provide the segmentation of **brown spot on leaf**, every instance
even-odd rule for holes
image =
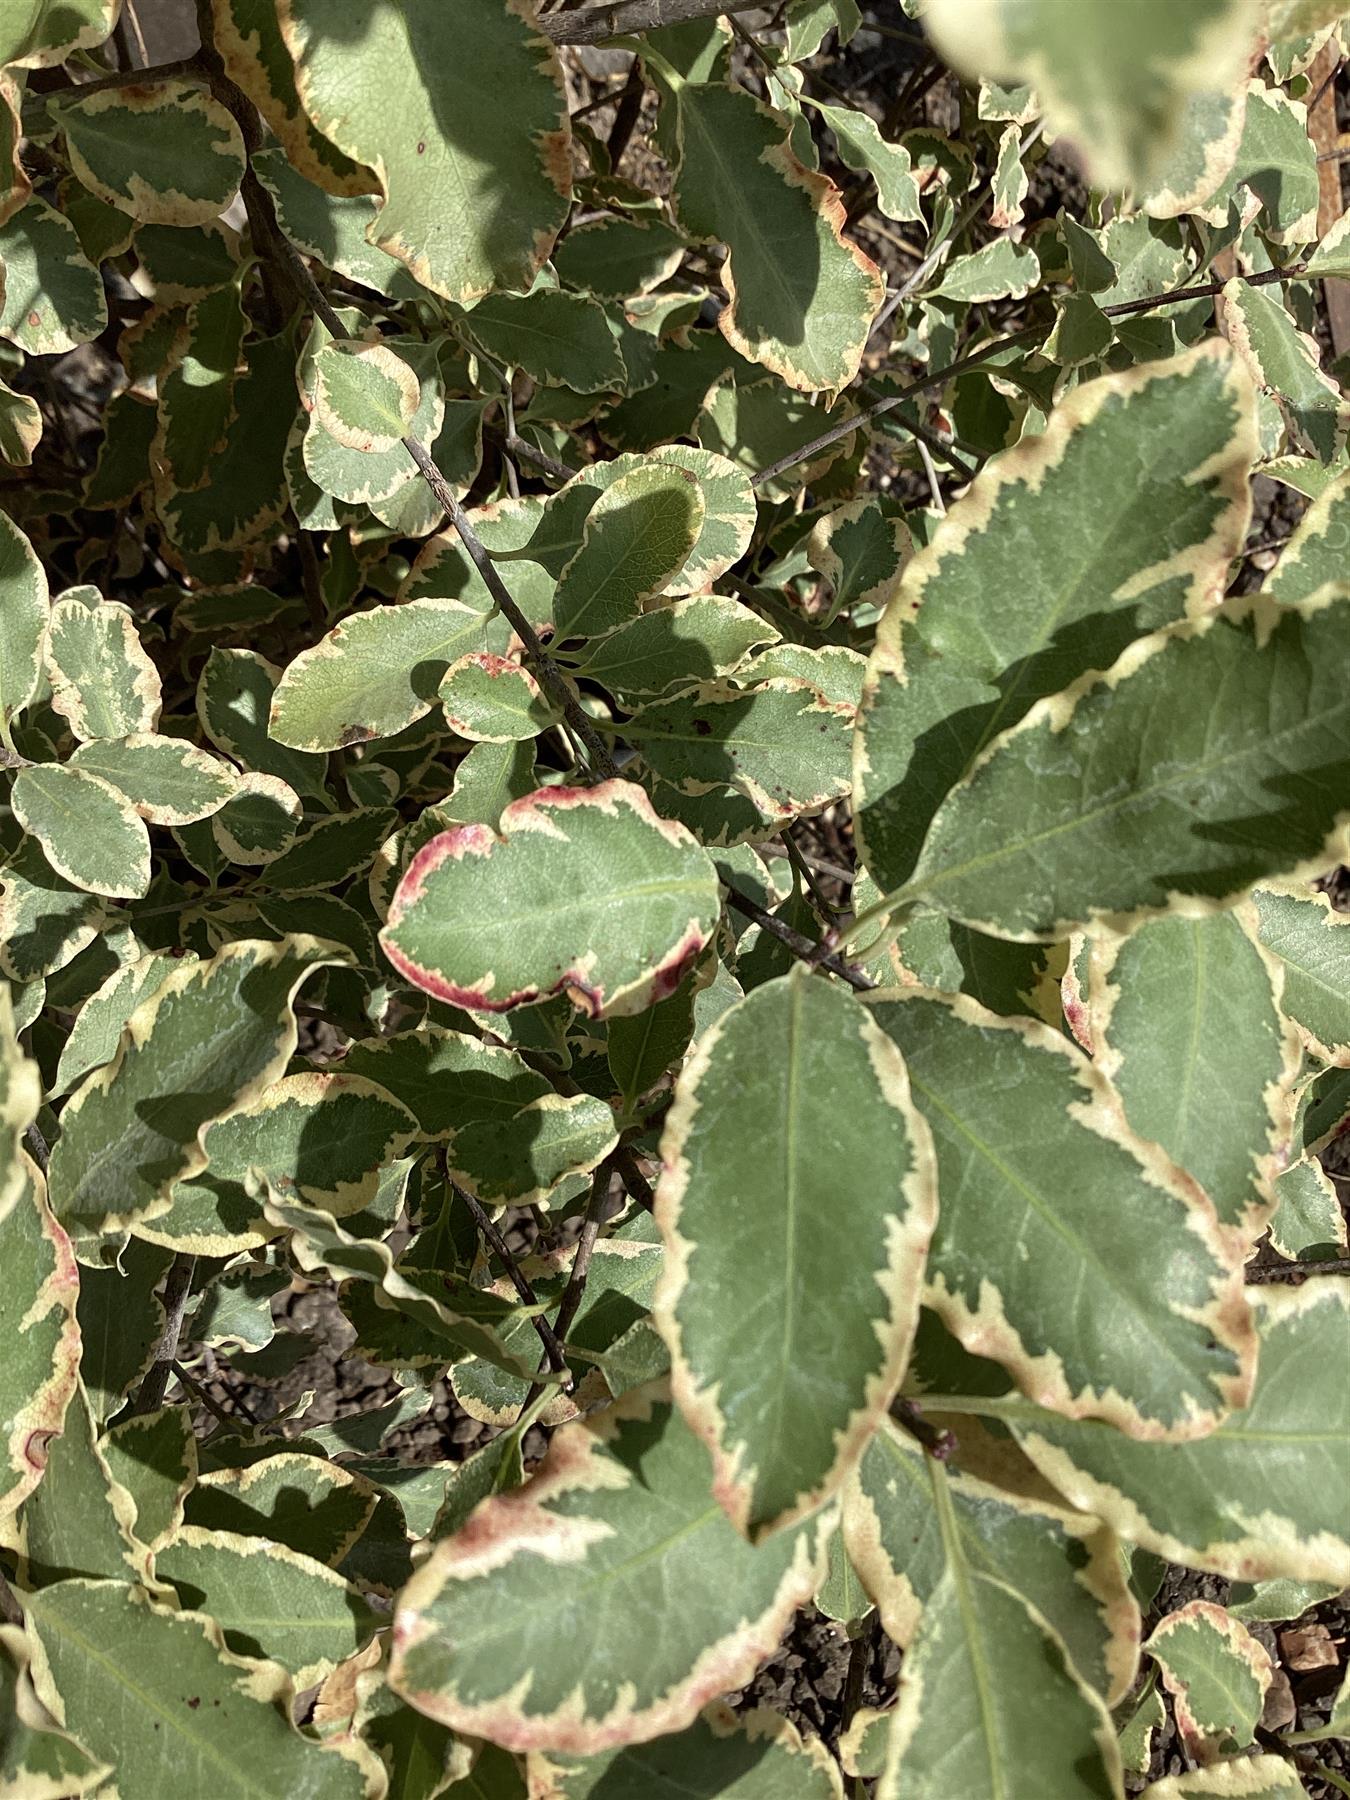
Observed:
[[[32,327],[38,327],[41,322],[41,314],[36,310],[31,310],[27,316],[27,323]]]
[[[427,147],[425,141],[419,140],[416,147],[416,152],[419,156],[424,154]]]

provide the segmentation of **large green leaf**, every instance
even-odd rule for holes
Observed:
[[[1211,1430],[1223,1412],[1250,1396],[1256,1344],[1241,1286],[1242,1244],[1228,1241],[1205,1197],[1162,1153],[1127,1129],[1116,1096],[1098,1070],[1060,1033],[1031,1020],[995,1016],[966,998],[909,992],[867,997],[878,1021],[904,1054],[913,1096],[933,1130],[942,1203],[929,1258],[927,1300],[969,1349],[1002,1362],[1027,1394],[1068,1417],[1097,1417],[1144,1438],[1194,1438]]]
[[[403,261],[432,292],[465,304],[496,289],[528,289],[566,217],[571,189],[571,143],[562,73],[556,53],[524,10],[487,0],[463,0],[452,17],[437,0],[402,0],[378,7],[354,34],[345,0],[286,0],[280,14],[302,104],[318,130],[348,156],[376,171],[385,201],[370,231],[372,242]]]
[[[150,846],[146,826],[119,791],[102,778],[69,765],[46,763],[23,769],[15,779],[10,802],[23,828],[39,843],[52,868],[68,882],[91,893],[111,897],[143,898],[151,878]]]
[[[1309,1049],[1325,1063],[1350,1066],[1350,916],[1334,910],[1325,894],[1259,890],[1253,894],[1253,925],[1258,940],[1277,961],[1282,972],[1279,1005],[1298,1029]]]
[[[241,792],[241,779],[231,765],[184,740],[147,731],[133,733],[119,740],[103,739],[84,744],[70,760],[74,769],[95,775],[119,791],[135,813],[151,824],[174,826],[190,824],[212,815]]]
[[[532,1792],[548,1795],[549,1800],[602,1800],[622,1793],[643,1796],[645,1800],[843,1800],[838,1766],[818,1738],[803,1738],[783,1715],[765,1706],[739,1715],[720,1702],[709,1705],[689,1727],[646,1744],[631,1745],[592,1757],[576,1758],[533,1752],[527,1760]]]
[[[754,1549],[736,1532],[710,1494],[707,1454],[657,1385],[555,1434],[544,1459],[522,1490],[484,1500],[459,1533],[439,1541],[398,1599],[389,1682],[424,1714],[507,1747],[593,1754],[686,1727],[707,1700],[744,1682],[777,1642],[786,1622],[824,1576],[830,1510]],[[557,1657],[548,1646],[566,1643],[569,1654]]]
[[[673,199],[680,224],[694,237],[728,246],[723,278],[730,302],[718,322],[730,345],[798,390],[840,390],[855,378],[871,324],[884,293],[876,265],[842,235],[843,209],[839,192],[829,180],[807,169],[790,149],[785,120],[742,88],[685,81],[666,65],[660,65],[663,76],[675,85],[678,111],[679,162]]]
[[[870,664],[855,748],[855,785],[865,864],[883,890],[900,886],[912,869],[926,828],[943,798],[997,733],[1019,721],[1035,701],[1059,691],[1090,669],[1106,667],[1133,639],[1174,619],[1204,616],[1224,591],[1231,559],[1241,547],[1249,518],[1248,473],[1256,452],[1251,386],[1227,347],[1216,341],[1176,359],[1101,378],[1077,389],[1056,409],[1043,436],[1028,438],[990,463],[907,567],[882,623]],[[1128,483],[1118,477],[1122,466],[1136,471]]]
[[[735,1524],[755,1540],[813,1510],[839,1487],[899,1384],[917,1320],[924,1254],[936,1219],[937,1195],[930,1134],[911,1101],[901,1056],[850,992],[799,966],[736,1004],[705,1034],[680,1079],[662,1138],[657,1217],[669,1253],[654,1310],[659,1330],[671,1350],[675,1397],[689,1423],[713,1448],[715,1495]]]
[[[949,1800],[956,1795],[1054,1795],[1056,1800],[1121,1800],[1121,1769],[1114,1731],[1104,1704],[1072,1666],[1061,1639],[1029,1601],[971,1560],[942,1464],[927,1458],[945,1568],[925,1607],[892,1720],[885,1767],[878,1788],[879,1800]]]
[[[1021,1403],[989,1403],[1012,1427],[1033,1461],[1073,1504],[1095,1513],[1134,1541],[1174,1561],[1247,1581],[1285,1576],[1344,1584],[1350,1577],[1350,1530],[1340,1473],[1350,1452],[1350,1398],[1340,1374],[1350,1353],[1350,1282],[1321,1276],[1297,1288],[1270,1286],[1252,1290],[1262,1342],[1257,1384],[1249,1406],[1222,1420],[1208,1437],[1180,1446],[1137,1442],[1096,1421],[1069,1422]]]
[[[1191,93],[1225,86],[1245,67],[1257,21],[1256,0],[1198,0],[1182,9],[1161,0],[1140,0],[1126,9],[1109,0],[1076,0],[1068,8],[1059,0],[932,0],[924,19],[939,50],[967,74],[1031,82],[1055,131],[1073,138],[1097,185],[1105,187],[1146,186],[1158,175],[1179,135],[1185,103]]]
[[[153,732],[160,715],[161,689],[159,673],[140,640],[132,614],[124,604],[102,601],[94,589],[81,587],[59,596],[51,609],[45,655],[53,706],[67,721],[76,737],[83,741],[120,738],[135,732]]]
[[[316,969],[344,961],[344,953],[331,945],[300,937],[274,942],[244,940],[227,945],[212,961],[176,969],[131,1016],[113,1060],[87,1078],[66,1104],[51,1164],[53,1206],[60,1218],[90,1232],[109,1231],[169,1211],[172,1187],[207,1167],[201,1128],[261,1093],[284,1069],[295,1048],[297,1027],[291,1003],[299,987]]]
[[[1260,596],[1233,602],[1208,620],[1163,630],[1129,648],[1106,675],[1090,674],[995,740],[969,779],[950,793],[935,817],[903,897],[924,899],[970,924],[1003,936],[1048,941],[1095,921],[1118,927],[1167,910],[1204,911],[1231,901],[1261,878],[1317,873],[1335,859],[1348,811],[1350,696],[1335,676],[1350,654],[1350,596],[1326,590],[1313,600],[1283,607]]]
[[[636,1012],[675,987],[710,937],[721,908],[713,865],[684,828],[658,818],[642,790],[629,782],[608,781],[592,789],[544,788],[504,809],[499,834],[477,823],[442,833],[420,851],[401,881],[379,939],[396,968],[415,984],[451,1004],[495,1013],[564,992],[593,1017]]]
[[[27,1181],[21,1149],[24,1134],[36,1118],[40,1107],[42,1084],[38,1066],[25,1055],[17,1039],[12,993],[7,986],[0,986],[0,1222],[19,1200]]]
[[[15,1510],[37,1486],[46,1466],[49,1440],[61,1433],[68,1404],[77,1382],[80,1357],[80,1333],[75,1314],[79,1283],[70,1241],[49,1210],[41,1173],[25,1158],[18,1197],[0,1220],[0,1257],[7,1277],[0,1287],[0,1334],[6,1347],[0,1365],[0,1520]]]
[[[257,1800],[284,1792],[295,1800],[358,1800],[380,1790],[372,1756],[348,1739],[329,1749],[299,1734],[278,1707],[292,1692],[289,1680],[275,1664],[245,1660],[225,1650],[219,1626],[202,1613],[172,1613],[156,1605],[144,1590],[113,1581],[69,1580],[28,1597],[29,1628],[34,1642],[34,1677],[40,1699],[59,1710],[66,1726],[94,1755],[116,1769],[117,1789],[153,1800],[172,1800],[193,1788],[233,1800]]]
[[[1060,1637],[1075,1667],[1088,1684],[1115,1705],[1128,1693],[1137,1669],[1140,1618],[1124,1572],[1118,1539],[1096,1520],[949,1469],[948,1488],[961,1557],[971,1569],[1013,1588]],[[924,1452],[908,1433],[887,1420],[872,1439],[844,1492],[843,1530],[849,1558],[878,1607],[888,1635],[903,1646],[912,1644],[925,1609],[950,1564],[938,1513],[934,1508]]]
[[[0,512],[0,740],[12,748],[11,721],[31,700],[42,671],[43,644],[49,616],[48,584],[41,562],[24,534],[5,512]]]
[[[93,194],[141,222],[181,226],[209,223],[223,213],[237,194],[244,171],[244,145],[237,125],[225,106],[203,87],[183,81],[168,80],[116,86],[87,97],[62,98],[52,111],[65,134],[73,171]]]
[[[1231,913],[1151,920],[1126,938],[1095,938],[1087,940],[1088,1012],[1094,1060],[1119,1092],[1129,1123],[1140,1136],[1156,1142],[1205,1189],[1221,1221],[1254,1238],[1275,1205],[1274,1179],[1283,1164],[1300,1053],[1297,1040],[1281,1015],[1276,971]]]

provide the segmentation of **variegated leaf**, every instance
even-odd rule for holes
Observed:
[[[0,1361],[0,1453],[0,1520],[15,1511],[39,1484],[46,1466],[50,1441],[61,1434],[66,1411],[77,1382],[80,1359],[80,1332],[75,1313],[79,1279],[70,1240],[49,1209],[43,1177],[35,1164],[25,1157],[22,1162],[19,1192],[0,1220],[0,1247],[7,1279],[0,1289],[0,1328],[7,1351]]]
[[[53,113],[64,132],[73,170],[93,194],[141,222],[180,226],[207,223],[222,214],[237,194],[244,171],[244,146],[237,124],[224,105],[204,88],[183,81],[147,81],[110,87],[89,97],[62,98]]]
[[[141,644],[132,613],[122,604],[102,600],[94,589],[81,587],[59,596],[52,606],[45,649],[46,666],[52,692],[52,703],[81,741],[121,738],[136,732],[152,732],[159,720],[161,697],[159,672]]]
[[[11,722],[32,698],[43,669],[43,646],[49,618],[48,582],[42,566],[27,537],[7,514],[0,511],[0,740],[12,749]]]
[[[1088,973],[1087,1003],[1094,1061],[1115,1086],[1130,1125],[1140,1136],[1156,1142],[1205,1189],[1222,1223],[1253,1239],[1277,1203],[1274,1181],[1283,1164],[1300,1056],[1297,1038],[1281,1016],[1280,981],[1272,958],[1264,956],[1233,913],[1151,920],[1126,938],[1088,938],[1084,951]]]
[[[389,1683],[429,1717],[511,1748],[593,1754],[683,1729],[711,1697],[746,1680],[824,1573],[826,1541],[834,1520],[830,1510],[752,1549],[708,1494],[707,1453],[657,1385],[558,1432],[524,1488],[485,1500],[458,1533],[438,1541],[399,1598]],[[540,1645],[562,1630],[571,1649],[567,1658],[541,1656]]]
[[[38,764],[19,771],[10,798],[16,816],[27,832],[37,840],[53,869],[65,880],[93,894],[111,897],[143,898],[151,878],[150,844],[145,824],[119,790],[103,778],[66,764]]]
[[[563,992],[591,1016],[632,1013],[675,988],[710,936],[720,909],[715,871],[688,831],[657,817],[641,788],[611,780],[589,790],[547,787],[503,809],[499,834],[482,825],[466,825],[441,834],[420,851],[401,881],[379,940],[396,968],[410,981],[451,1004],[495,1014]]]
[[[1163,1619],[1143,1646],[1161,1670],[1163,1684],[1172,1696],[1178,1727],[1189,1754],[1203,1764],[1215,1763],[1222,1754],[1250,1747],[1273,1676],[1273,1665],[1268,1652],[1240,1621],[1209,1601],[1192,1601]]]
[[[884,891],[901,884],[913,867],[927,826],[950,786],[967,774],[995,734],[1013,725],[1037,701],[1109,661],[1142,633],[1178,618],[1205,616],[1226,588],[1230,560],[1241,547],[1249,516],[1248,473],[1256,452],[1251,385],[1225,345],[1208,343],[1184,356],[1101,378],[1076,389],[1055,411],[1043,436],[1030,437],[989,464],[906,569],[879,630],[869,669],[855,748],[855,787],[866,867]],[[1116,478],[1123,464],[1138,469],[1138,479],[1122,486]],[[1092,498],[1109,490],[1115,498],[1109,511]]]
[[[312,939],[293,938],[276,943],[244,940],[228,945],[211,961],[178,968],[132,1013],[112,1061],[89,1076],[67,1102],[50,1169],[54,1209],[60,1218],[83,1232],[109,1232],[168,1211],[174,1183],[187,1180],[207,1167],[201,1132],[208,1123],[250,1101],[280,1075],[295,1048],[297,1026],[291,1006],[295,993],[314,970],[344,961],[344,952]]]
[[[755,1541],[813,1511],[840,1486],[898,1385],[917,1320],[924,1254],[936,1219],[937,1195],[930,1134],[911,1100],[903,1062],[854,996],[801,968],[759,987],[718,1019],[682,1073],[663,1133],[656,1215],[667,1247],[667,1262],[653,1312],[672,1354],[674,1395],[690,1426],[713,1448],[715,1496],[737,1526]],[[772,1040],[783,1054],[766,1059],[761,1047]]]
[[[1213,1207],[1191,1180],[1126,1125],[1117,1096],[1100,1073],[1062,1034],[1029,1019],[998,1017],[966,999],[906,990],[867,997],[874,1016],[904,1054],[914,1099],[934,1132],[940,1194],[960,1199],[941,1208],[929,1258],[926,1298],[968,1349],[1001,1362],[1026,1394],[1069,1418],[1098,1418],[1142,1439],[1195,1439],[1210,1433],[1224,1413],[1250,1397],[1257,1344],[1240,1282],[1244,1245],[1221,1231]],[[1156,1271],[1165,1254],[1169,1281],[1160,1293]],[[1061,1304],[1066,1288],[1081,1298],[1073,1308]]]
[[[561,68],[555,51],[523,9],[473,0],[452,19],[434,0],[411,0],[379,11],[357,38],[347,29],[343,0],[286,0],[280,9],[281,30],[293,57],[299,99],[317,130],[350,158],[376,171],[385,201],[369,232],[372,242],[401,259],[431,292],[464,304],[499,289],[528,289],[565,219],[571,190],[571,145]],[[505,190],[512,198],[507,214],[500,205]]]
[[[1118,1704],[1129,1690],[1137,1669],[1140,1619],[1121,1565],[1119,1540],[1095,1519],[949,1469],[947,1486],[962,1558],[968,1567],[1015,1590],[1059,1636],[1080,1676],[1110,1704]],[[924,1452],[907,1432],[887,1419],[875,1435],[844,1489],[843,1530],[849,1557],[876,1603],[888,1635],[904,1647],[913,1642],[925,1609],[950,1564],[939,1515],[934,1508]]]

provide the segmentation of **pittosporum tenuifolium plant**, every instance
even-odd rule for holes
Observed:
[[[1280,1713],[1272,1631],[1350,1585],[1350,1262],[1335,1177],[1350,1118],[1350,915],[1335,906],[1350,817],[1350,332],[1335,104],[1343,0],[917,0],[860,13],[853,0],[633,0],[536,12],[534,0],[202,0],[195,52],[156,64],[152,8],[101,0],[1,4],[0,972],[0,1797],[126,1800],[583,1800],[1111,1800],[1263,1800],[1350,1792],[1334,1766],[1350,1689]],[[814,1606],[854,1642],[824,1738],[744,1694],[801,1609]]]

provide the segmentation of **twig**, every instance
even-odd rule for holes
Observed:
[[[509,432],[505,439],[505,448],[517,457],[532,462],[545,473],[560,481],[570,481],[578,472],[537,447],[518,434]]]
[[[635,57],[625,84],[618,97],[617,110],[606,145],[611,168],[616,173],[641,113],[645,92],[645,85],[640,60]]]
[[[1342,1275],[1350,1273],[1350,1258],[1325,1259],[1297,1259],[1279,1263],[1263,1264],[1248,1267],[1245,1272],[1245,1279],[1252,1283],[1276,1282],[1301,1274],[1329,1274]]]
[[[501,1232],[475,1197],[457,1183],[451,1182],[452,1191],[465,1203],[480,1233],[503,1264],[519,1298],[528,1306],[538,1306],[538,1299],[531,1285],[520,1269]],[[531,1321],[543,1345],[549,1365],[556,1372],[567,1366],[564,1351],[552,1327],[541,1314],[535,1314]]]
[[[612,1160],[630,1198],[650,1213],[654,1210],[654,1191],[637,1164],[635,1155],[630,1146],[622,1146],[614,1154]]]
[[[878,984],[825,947],[787,925],[733,887],[727,887],[728,903],[782,942],[799,959],[838,975],[857,991],[872,991]]]
[[[612,4],[585,8],[577,12],[553,14],[539,20],[539,30],[557,45],[596,45],[615,37],[643,33],[674,25],[736,12],[761,10],[765,0],[615,0]]]
[[[27,1125],[24,1133],[30,1152],[45,1176],[49,1162],[49,1148],[44,1137],[38,1127],[35,1120]]]
[[[611,1175],[614,1164],[612,1156],[605,1160],[594,1173],[588,1205],[578,1237],[572,1266],[552,1327],[560,1346],[565,1346],[567,1334],[583,1299],[592,1256],[602,1223],[602,1216],[608,1201]],[[537,1383],[528,1391],[523,1409],[528,1409],[541,1390]]]
[[[180,1252],[175,1256],[167,1275],[163,1297],[166,1319],[151,1366],[143,1380],[131,1408],[132,1415],[154,1412],[161,1407],[177,1355],[178,1343],[195,1272],[196,1257]]]
[[[172,1372],[188,1392],[216,1418],[223,1426],[232,1431],[237,1430],[237,1422],[184,1367],[176,1358],[171,1364]]]
[[[863,1697],[867,1668],[879,1628],[879,1615],[874,1608],[859,1634],[852,1642],[844,1690],[842,1698],[839,1731],[841,1737],[848,1729],[859,1709]]]
[[[22,1626],[24,1620],[24,1612],[20,1603],[3,1571],[0,1569],[0,1617],[10,1624]]]
[[[982,365],[1011,348],[1041,340],[1048,328],[1042,323],[989,340],[986,344],[943,368],[918,377],[895,394],[870,405],[820,434],[817,438],[770,463],[751,478],[751,485],[759,488],[796,464],[808,461],[842,437],[846,437],[918,395],[939,386],[955,376]],[[1227,283],[1215,282],[1193,287],[1179,289],[1137,301],[1116,304],[1101,309],[1109,317],[1130,315],[1202,298],[1212,298],[1221,295]],[[1273,270],[1242,278],[1252,287],[1303,278],[1300,270]]]

